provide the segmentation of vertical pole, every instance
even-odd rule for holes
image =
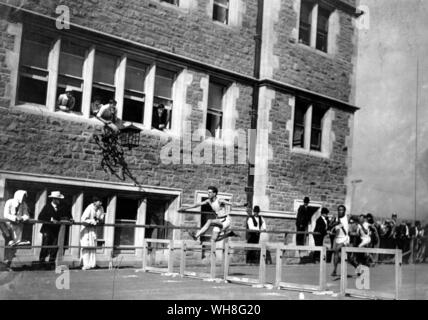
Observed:
[[[146,239],[143,239],[143,247],[142,264],[142,268],[144,272],[147,270],[147,263],[148,249],[148,245]]]
[[[180,269],[180,275],[183,276],[184,276],[185,268],[186,249],[186,244],[184,240],[182,242],[181,254]]]
[[[65,224],[61,224],[58,239],[57,241],[58,249],[55,263],[57,268],[62,263],[63,259],[64,242],[66,225]]]
[[[259,276],[259,283],[261,284],[265,284],[266,280],[266,244],[264,243],[262,243],[260,253],[260,257]]]
[[[213,240],[211,240],[211,250],[210,259],[211,265],[210,276],[213,280],[216,276],[216,242]]]
[[[320,284],[320,290],[323,291],[326,289],[326,248],[324,247],[322,247],[320,251],[320,281],[319,286]]]
[[[282,276],[282,254],[283,250],[282,249],[278,247],[276,250],[276,275],[275,286],[279,288]]]
[[[224,253],[224,277],[223,277],[226,282],[228,276],[229,270],[229,250],[230,252],[229,242],[227,238],[224,243],[225,248]]]
[[[345,295],[347,284],[347,256],[346,247],[342,247],[341,250],[341,272],[340,291],[341,295]]]
[[[168,272],[171,273],[173,272],[173,261],[174,245],[174,241],[172,240],[170,240],[168,250]]]
[[[402,284],[402,251],[398,249],[396,250],[395,259],[395,299],[398,300],[400,296],[400,292]]]

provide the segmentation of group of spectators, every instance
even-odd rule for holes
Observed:
[[[392,214],[391,219],[386,219],[382,221],[375,221],[373,214],[369,213],[357,216],[351,215],[346,215],[346,206],[340,205],[337,209],[337,216],[330,216],[328,208],[321,208],[321,215],[316,221],[313,237],[316,246],[322,246],[327,235],[329,236],[331,245],[330,250],[334,255],[333,259],[335,267],[333,275],[336,275],[336,269],[339,262],[340,249],[344,246],[363,247],[370,248],[401,249],[403,253],[403,263],[409,263],[412,255],[414,263],[424,263],[428,254],[428,223],[423,228],[420,221],[416,221],[413,225],[409,222],[399,221],[396,213]],[[304,245],[307,234],[309,224],[315,211],[319,209],[309,206],[310,198],[304,197],[303,205],[298,208],[296,223],[296,245]],[[373,266],[375,263],[391,259],[387,255],[355,254],[348,259],[356,268],[359,265]],[[319,260],[319,254],[316,253],[311,256],[315,260]]]
[[[62,202],[65,197],[60,191],[52,191],[48,196],[49,202],[44,206],[39,215],[38,219],[44,222],[40,230],[42,237],[42,247],[39,256],[39,266],[44,269],[51,269],[54,267],[58,249],[58,241],[60,229],[59,222],[63,221],[74,222],[71,213],[62,206]],[[29,220],[28,206],[26,202],[27,196],[27,191],[23,190],[17,190],[13,198],[6,201],[4,209],[4,218],[8,220],[6,223],[0,223],[0,229],[8,247],[5,251],[5,262],[6,268],[10,270],[11,264],[17,248],[20,246],[31,244],[27,241],[22,241],[22,234],[24,226],[23,222]],[[96,267],[96,225],[102,223],[105,216],[101,201],[98,197],[93,197],[92,202],[87,206],[82,215],[81,222],[86,223],[81,227],[80,236],[82,270],[87,270]]]

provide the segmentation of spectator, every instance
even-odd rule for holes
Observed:
[[[413,261],[414,263],[418,262],[419,252],[421,250],[422,242],[423,230],[421,227],[421,222],[419,221],[415,221],[415,225],[411,227],[410,227],[409,231],[410,235],[410,240],[413,244]]]
[[[329,227],[329,221],[328,217],[329,211],[328,209],[323,207],[321,210],[321,216],[317,219],[316,224],[314,230],[314,232],[319,234],[314,234],[314,238],[315,246],[323,246],[325,236],[327,235],[328,225]],[[314,253],[314,260],[316,261],[320,261],[320,251],[319,253],[318,251]]]
[[[380,232],[381,227],[379,223],[375,222],[374,219],[373,215],[371,213],[367,213],[366,215],[367,221],[369,225],[370,239],[371,237],[370,246],[372,248],[379,248],[380,242]],[[370,260],[371,260],[373,264],[377,262],[380,255],[376,254],[370,254]]]
[[[157,108],[154,108],[152,116],[152,128],[157,129],[162,131],[166,129],[169,121],[168,116],[168,112],[163,104],[159,104]]]
[[[70,214],[64,212],[60,206],[61,201],[65,197],[58,191],[54,191],[47,197],[51,199],[51,202],[45,205],[41,212],[39,216],[39,220],[49,222],[55,223],[65,219],[72,220]],[[40,232],[42,233],[42,246],[55,246],[58,244],[58,240],[60,225],[50,224],[44,223],[41,228]],[[49,264],[46,266],[48,269],[52,267],[55,261],[58,248],[42,248],[39,257],[39,261],[41,266],[45,266],[45,260],[49,255]]]
[[[61,94],[58,98],[57,104],[59,109],[63,111],[67,111],[68,112],[73,110],[75,105],[75,98],[71,89],[66,89],[65,93]]]
[[[408,253],[409,246],[409,242],[410,238],[409,233],[409,229],[406,223],[402,221],[402,223],[396,225],[394,235],[395,244],[396,248],[402,250],[403,256],[403,263],[408,263],[409,261],[409,251]]]
[[[104,105],[102,105],[96,117],[101,121],[108,127],[113,130],[114,133],[118,134],[119,132],[119,128],[118,126],[119,122],[117,116],[117,107],[116,109],[117,101],[112,99],[110,99],[108,104]]]
[[[81,222],[85,222],[90,224],[82,227],[80,235],[80,243],[82,247],[81,255],[82,263],[83,263],[82,270],[86,270],[90,269],[95,268],[96,264],[96,249],[92,248],[83,248],[86,247],[96,247],[97,244],[96,239],[96,225],[103,222],[105,214],[103,209],[101,199],[94,197],[91,204],[87,207],[83,213],[81,218]]]
[[[252,213],[251,208],[248,208],[248,215],[246,223],[246,227],[248,231],[259,231],[258,223],[256,218],[254,214],[257,210],[259,206],[255,206]],[[246,263],[249,264],[257,264],[259,261],[258,255],[258,251],[256,250],[247,250],[246,255]],[[247,232],[247,243],[255,244],[259,243],[260,236],[260,232]]]
[[[29,219],[28,207],[26,203],[27,191],[23,190],[19,190],[15,192],[15,193],[13,198],[6,201],[4,208],[4,218],[10,221],[6,223],[11,235],[11,239],[8,243],[9,246],[24,244],[28,244],[28,242],[23,244],[21,240],[22,238],[23,226],[22,222]]]
[[[309,208],[309,204],[310,200],[309,197],[304,197],[303,204],[298,209],[296,220],[296,228],[297,232],[305,232],[307,231],[307,227],[311,217],[311,213]],[[305,245],[306,234],[301,233],[301,234],[297,233],[299,234],[296,234],[296,245],[301,246]]]
[[[100,110],[102,106],[101,101],[101,97],[95,95],[94,100],[91,104],[91,113],[93,116],[97,116],[97,115]]]

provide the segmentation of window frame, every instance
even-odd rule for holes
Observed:
[[[329,149],[331,141],[330,137],[331,125],[331,116],[332,108],[320,103],[301,97],[295,97],[292,113],[292,129],[290,143],[290,147],[293,152],[304,153],[324,157],[329,157],[330,151]],[[296,112],[297,108],[305,108],[304,113],[303,143],[303,147],[295,144],[296,124]],[[320,128],[315,129],[320,131],[319,138],[319,149],[313,147],[313,134],[314,126],[313,117],[315,109],[321,110],[322,114]]]
[[[327,6],[323,2],[321,5],[320,1],[314,0],[301,0],[300,3],[297,26],[298,33],[297,40],[298,44],[306,47],[310,47],[314,49],[318,52],[322,52],[327,54],[331,53],[330,39],[330,35],[332,31],[330,30],[331,18],[335,8]],[[310,11],[309,36],[309,44],[304,43],[301,39],[302,31],[301,24],[302,24],[301,20],[302,8],[303,3],[307,4],[311,7]],[[320,19],[320,11],[324,11],[329,13],[327,20],[327,30],[324,35],[325,39],[325,50],[319,47],[318,39],[319,33],[318,23]]]
[[[212,0],[212,20],[218,23],[225,25],[230,25],[230,16],[231,0],[227,0],[227,5],[221,4],[223,3],[219,3],[218,0]],[[219,7],[224,9],[226,12],[225,17],[225,21],[222,21],[214,18],[215,8],[215,7]]]

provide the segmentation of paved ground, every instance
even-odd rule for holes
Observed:
[[[112,270],[101,269],[88,271],[71,270],[69,280],[69,290],[57,290],[56,283],[65,283],[54,271],[36,271],[0,272],[0,299],[123,299],[166,300],[177,299],[184,300],[203,299],[224,300],[262,300],[266,299],[289,300],[302,298],[301,292],[261,288],[255,288],[238,284],[209,282],[195,279],[167,276],[163,276],[159,274],[144,273],[134,269],[122,269]],[[428,264],[422,265],[403,265],[403,280],[402,299],[428,299]],[[283,281],[298,283],[316,284],[319,265],[310,265],[285,266],[283,272],[284,276]],[[373,289],[393,292],[393,265],[381,265],[371,269],[371,285]],[[257,278],[257,267],[231,265],[230,276]],[[333,295],[317,295],[310,293],[303,293],[305,299],[351,299]],[[327,282],[328,290],[337,293],[339,289],[339,280],[328,276]],[[267,281],[273,281],[276,267],[268,265],[267,270]],[[202,267],[194,268],[190,267],[186,271],[202,272],[209,271]],[[349,283],[351,287],[356,279],[350,278]],[[331,271],[329,264],[327,271]],[[348,270],[353,271],[352,266]],[[219,275],[221,270],[219,266]]]

